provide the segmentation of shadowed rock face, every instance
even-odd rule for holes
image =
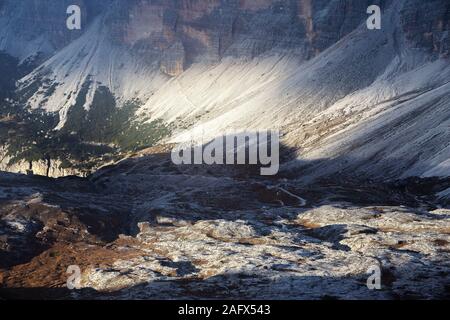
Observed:
[[[85,26],[93,21],[100,11],[105,9],[111,1],[91,1],[79,0],[75,1],[67,0],[34,0],[16,1],[2,0],[0,4],[0,25],[2,30],[0,37],[0,50],[5,51],[22,60],[28,58],[35,58],[39,54],[37,62],[41,62],[53,54],[67,45],[82,34],[83,30],[69,30],[65,28],[67,16],[66,11],[68,7],[73,4],[79,5],[82,11],[82,26]]]
[[[407,3],[404,8],[402,18],[402,22],[407,38],[415,44],[420,47],[426,48],[430,52],[434,53],[436,56],[449,57],[450,51],[450,37],[449,33],[450,27],[450,3],[443,1],[430,1],[424,2],[415,0]],[[425,10],[426,14],[422,14]]]
[[[0,48],[22,57],[33,54],[32,49],[40,50],[48,55],[63,47],[84,33],[90,24],[100,15],[106,16],[105,24],[109,25],[109,36],[118,43],[138,48],[141,53],[157,51],[163,56],[163,71],[167,70],[169,75],[178,75],[184,68],[184,59],[189,63],[196,61],[217,61],[226,55],[245,56],[253,57],[275,48],[282,50],[295,48],[303,52],[305,58],[310,58],[328,47],[356,28],[366,16],[367,1],[312,1],[308,0],[288,1],[211,1],[207,0],[193,1],[186,0],[174,1],[121,0],[117,1],[75,1],[82,9],[82,31],[70,31],[65,28],[66,8],[74,2],[69,0],[59,1],[54,0],[38,1],[33,0],[15,1],[4,0],[0,14],[0,20],[5,30]],[[34,47],[27,46],[26,41],[36,41]]]

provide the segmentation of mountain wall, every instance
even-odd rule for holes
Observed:
[[[30,56],[30,50],[42,53],[42,62],[18,82],[17,93],[21,100],[15,107],[42,111],[57,116],[56,131],[77,135],[85,143],[115,144],[115,137],[108,140],[81,135],[83,122],[95,124],[103,113],[111,132],[125,132],[114,119],[118,118],[130,128],[159,123],[168,128],[161,141],[178,142],[194,138],[206,141],[224,133],[227,129],[250,130],[282,128],[285,146],[295,151],[296,157],[286,168],[313,178],[320,174],[348,173],[390,178],[411,176],[448,175],[449,141],[448,119],[449,39],[449,3],[442,0],[424,2],[415,0],[389,1],[325,0],[247,1],[189,0],[173,1],[122,0],[78,2],[83,9],[83,29],[75,32],[64,30],[65,2],[59,2],[50,9],[41,1],[26,0],[19,2],[4,0],[1,7],[0,49],[20,59]],[[367,6],[378,3],[382,9],[382,30],[367,30],[365,23]],[[120,110],[131,103],[136,106],[124,117],[116,117],[114,108]],[[14,32],[22,45],[13,46],[11,36]],[[136,129],[130,137],[149,135]],[[20,24],[21,19],[32,19],[32,23]]]

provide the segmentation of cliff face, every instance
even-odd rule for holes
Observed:
[[[307,58],[323,50],[353,30],[365,16],[366,1],[347,0],[343,1],[327,1],[293,0],[277,1],[263,0],[253,1],[235,0],[224,2],[216,0],[149,1],[145,0],[89,1],[81,0],[45,1],[31,0],[17,1],[3,0],[0,13],[1,38],[0,49],[24,58],[40,52],[47,57],[65,46],[85,33],[91,23],[100,15],[106,16],[105,24],[109,25],[109,30],[105,36],[114,42],[139,49],[141,53],[159,52],[161,58],[173,49],[175,57],[170,60],[178,67],[184,64],[184,58],[189,63],[206,60],[217,61],[222,57],[230,54],[239,55],[254,56],[275,48],[301,48]],[[73,3],[82,7],[82,31],[72,31],[65,28],[66,8]]]
[[[60,160],[56,159],[51,159],[35,161],[27,161],[23,160],[10,164],[11,157],[7,156],[7,146],[2,146],[0,149],[0,171],[22,174],[43,176],[52,178],[56,178],[68,176],[78,176],[82,177],[87,175],[87,173],[77,169],[73,168],[64,168],[63,164]]]
[[[53,160],[51,159],[46,161],[47,160],[31,161],[21,161],[15,164],[11,165],[7,163],[0,163],[0,171],[22,174],[42,176],[52,178],[57,178],[69,176],[76,176],[83,177],[87,175],[87,173],[71,168],[62,168],[62,162],[59,160]]]
[[[161,71],[166,74],[170,76],[175,76],[179,75],[184,71],[185,63],[185,52],[184,47],[181,42],[177,42],[171,46],[164,51],[161,61]]]
[[[83,31],[73,30],[69,30],[65,27],[67,16],[66,11],[68,7],[73,4],[79,5],[82,11],[82,26],[88,25],[103,8],[107,5],[109,1],[63,0],[29,0],[19,1],[1,0],[0,5],[0,51],[5,51],[22,60],[29,58],[33,59],[37,59],[37,62],[41,62],[76,39],[83,34]]]
[[[23,58],[39,53],[47,57],[83,35],[98,16],[104,16],[108,29],[103,36],[115,43],[127,46],[129,50],[133,48],[140,54],[146,54],[161,61],[162,71],[168,70],[169,76],[178,75],[192,63],[198,61],[217,61],[228,55],[253,57],[268,51],[294,49],[306,59],[315,56],[351,32],[367,17],[366,8],[372,4],[379,4],[384,10],[392,4],[392,0],[336,0],[332,1],[292,0],[275,1],[269,0],[234,0],[223,2],[218,0],[176,1],[123,0],[63,1],[49,0],[45,1],[31,0],[16,1],[2,0],[0,8],[0,49]],[[405,1],[402,23],[409,39],[442,55],[448,54],[449,46],[448,34],[449,4],[444,1],[434,0],[424,4],[417,0]],[[73,3],[82,7],[82,31],[70,31],[65,28],[66,8]],[[426,10],[428,14],[420,14],[419,10]]]
[[[446,1],[438,1],[436,0],[423,2],[423,1],[414,0],[407,3],[403,9],[402,20],[403,27],[408,40],[412,42],[416,46],[424,48],[435,55],[448,58],[450,54],[450,2]]]
[[[104,298],[175,299],[224,299],[351,299],[448,298],[450,277],[450,119],[449,0],[385,0],[87,0],[0,0],[0,48],[14,57],[0,54],[0,76],[10,78],[0,82],[0,116],[0,169],[29,175],[0,173],[0,288],[54,288],[67,283],[67,266],[78,264],[82,269],[82,286],[110,293],[85,293]],[[269,179],[256,178],[248,166],[174,165],[170,152],[177,143],[195,140],[205,143],[231,130],[242,132],[278,129],[282,132],[280,174]],[[69,160],[80,167],[115,161],[119,157],[123,160],[98,170],[87,178],[44,179],[33,175],[55,177],[86,174],[75,169],[65,169]],[[65,26],[67,4],[79,4],[83,9],[83,30],[69,32]],[[383,9],[382,30],[367,30],[365,23],[367,6],[378,3]],[[382,271],[383,290],[367,290],[367,269],[375,267]],[[13,73],[11,66],[31,57],[40,65],[33,70]],[[44,159],[10,164],[9,145],[17,158]]]

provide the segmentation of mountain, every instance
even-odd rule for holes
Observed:
[[[0,0],[0,298],[95,299],[439,299],[450,296],[450,210],[450,2],[445,0],[229,0]],[[175,165],[170,154],[177,143],[193,142],[204,145],[230,131],[252,132],[280,129],[281,168],[277,176],[260,176],[256,166]],[[75,4],[81,8],[81,30],[66,29],[67,6]],[[368,6],[381,6],[381,29],[369,30],[366,24]],[[78,266],[81,272],[80,291],[67,289],[67,267]],[[366,284],[372,270],[380,270],[382,290],[369,290]]]
[[[313,178],[320,172],[326,174],[350,172],[372,177],[445,176],[448,171],[448,97],[449,54],[448,19],[449,5],[444,1],[386,1],[378,2],[383,8],[383,26],[381,30],[368,30],[365,24],[368,1],[152,1],[97,1],[81,2],[83,26],[80,31],[65,30],[65,1],[46,7],[42,1],[2,1],[2,40],[0,49],[23,62],[37,66],[21,75],[16,92],[20,96],[18,108],[45,111],[53,120],[43,129],[56,137],[49,140],[77,141],[88,145],[101,144],[109,151],[96,150],[84,158],[72,150],[56,155],[58,162],[86,163],[88,159],[150,145],[163,138],[170,143],[199,137],[206,141],[222,134],[226,129],[251,130],[261,128],[284,128],[286,145],[296,150],[296,160],[286,166]],[[423,151],[419,156],[415,151],[418,146]],[[21,159],[32,158],[11,153]],[[12,41],[12,34],[19,36]]]

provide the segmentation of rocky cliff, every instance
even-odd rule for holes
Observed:
[[[450,37],[449,33],[450,27],[450,3],[443,1],[430,1],[424,2],[415,0],[409,2],[405,5],[402,18],[403,29],[409,41],[420,47],[426,48],[430,52],[440,57],[448,58],[450,53]]]
[[[11,162],[12,158],[8,154],[7,146],[3,146],[5,147],[0,147],[0,171],[30,175],[35,175],[47,177],[56,178],[68,176],[86,176],[88,172],[69,167],[65,168],[62,161],[58,159],[52,159],[32,161],[21,160],[16,162]]]
[[[75,1],[65,0],[60,1],[54,0],[47,0],[43,1],[35,0],[16,1],[0,0],[0,24],[2,32],[0,34],[0,51],[4,51],[9,53],[23,61],[27,59],[38,59],[37,62],[42,62],[80,36],[84,32],[77,30],[68,30],[65,26],[68,15],[66,13],[68,7],[73,4],[79,5],[82,13],[82,26],[89,24],[99,12],[107,6],[108,1],[91,1],[79,0]]]

